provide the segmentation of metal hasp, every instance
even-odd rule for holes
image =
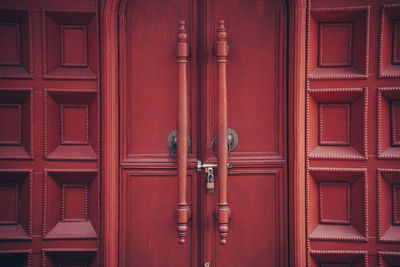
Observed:
[[[207,189],[210,193],[214,191],[214,168],[215,168],[219,166],[215,163],[208,163],[202,164],[202,162],[200,161],[198,161],[196,167],[198,172],[200,172],[202,167],[207,175],[207,179],[206,186]]]
[[[201,161],[198,161],[196,167],[198,172],[200,172],[202,168],[203,169],[207,175],[207,179],[206,186],[207,189],[210,193],[213,192],[215,187],[214,184],[215,179],[214,178],[214,168],[217,168],[219,164],[215,163],[204,163],[203,165]],[[232,168],[232,164],[228,162],[227,166],[228,168]]]

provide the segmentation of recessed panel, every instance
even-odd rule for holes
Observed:
[[[18,9],[0,8],[0,78],[11,79],[31,79],[33,73],[32,50],[32,34],[31,11],[27,9],[16,8]]]
[[[216,39],[216,30],[218,21],[224,19],[227,31],[227,40],[229,47],[229,55],[227,59],[227,70],[228,126],[236,131],[239,137],[238,147],[230,155],[239,157],[240,153],[249,153],[249,155],[259,156],[262,152],[266,155],[283,156],[285,134],[284,130],[285,124],[285,76],[286,68],[285,64],[286,48],[285,40],[286,28],[286,16],[284,2],[262,1],[235,1],[225,0],[223,1],[214,1],[214,14],[209,16],[214,19],[210,25],[213,30],[212,41],[214,46]],[[215,53],[210,51],[210,60],[215,64],[210,73],[210,83],[215,89],[211,91],[215,99],[207,99],[207,108],[214,111],[213,126],[213,135],[217,130],[217,118],[218,70]]]
[[[22,105],[20,104],[0,104],[0,125],[2,125],[0,132],[0,144],[13,144],[17,145],[21,144],[21,127],[22,119],[21,115]]]
[[[44,178],[44,182],[43,205],[44,209],[42,233],[45,239],[97,239],[96,229],[98,221],[98,205],[99,201],[98,188],[98,183],[96,170],[75,170],[71,171],[61,170],[46,170]]]
[[[308,77],[310,80],[355,79],[367,79],[368,70],[369,50],[369,22],[370,10],[368,6],[348,6],[344,7],[311,8],[307,26],[308,36],[308,62],[307,66]]]
[[[63,221],[83,221],[87,220],[87,209],[88,211],[87,203],[87,185],[62,185],[63,189],[62,196],[63,201],[62,206],[64,212]]]
[[[188,177],[188,198],[189,206],[192,211],[192,218],[189,222],[186,243],[183,245],[178,243],[177,223],[175,218],[178,196],[177,180],[176,173],[155,172],[151,173],[131,171],[123,174],[121,189],[122,197],[127,202],[121,205],[121,212],[124,214],[121,227],[121,235],[125,236],[121,252],[127,266],[163,266],[168,263],[172,263],[176,266],[191,266],[191,256],[193,237],[194,233],[192,231],[197,212],[191,205],[191,177]]]
[[[400,169],[378,169],[377,176],[377,191],[378,231],[379,242],[400,242]]]
[[[283,244],[279,241],[285,231],[285,213],[283,187],[283,177],[279,171],[273,170],[268,173],[240,174],[233,174],[229,175],[228,184],[228,201],[232,214],[229,224],[228,243],[225,247],[220,244],[217,229],[215,234],[216,258],[216,266],[279,266],[279,255],[281,255],[279,249]],[[218,182],[215,187],[218,188]],[[240,247],[240,253],[237,251]]]
[[[97,249],[87,248],[66,249],[54,248],[47,248],[42,250],[42,262],[43,266],[50,267],[92,267],[99,266],[95,258],[97,253]]]
[[[32,89],[14,88],[0,88],[0,158],[5,159],[30,159],[33,152],[33,121]]]
[[[32,198],[32,172],[29,170],[8,170],[4,169],[0,171],[0,240],[27,240],[31,239],[32,233],[32,205],[33,207]]]
[[[88,144],[89,131],[88,114],[88,105],[61,105],[61,144]]]
[[[392,196],[393,214],[393,224],[398,225],[400,225],[400,185],[398,184],[396,185],[392,185]]]
[[[0,262],[1,266],[8,267],[31,267],[32,265],[32,251],[30,250],[19,250],[8,248],[10,250],[1,250],[0,253]]]
[[[352,62],[352,24],[346,23],[321,23],[319,26],[319,66],[322,67],[340,67],[338,66],[344,67],[351,66]]]
[[[67,67],[69,66],[74,67],[87,67],[88,54],[87,45],[87,26],[81,26],[61,25],[61,65]]]
[[[353,251],[353,250],[329,250],[311,250],[310,252],[311,256],[307,264],[311,267],[364,267],[368,266],[368,252],[360,250]]]
[[[395,146],[400,146],[400,101],[393,101],[391,105],[391,129],[392,145]]]
[[[400,88],[394,87],[386,87],[384,88],[378,88],[377,91],[377,154],[378,158],[383,159],[400,159]]]
[[[310,177],[308,183],[310,189],[308,194],[307,208],[311,211],[309,219],[310,235],[310,240],[366,240],[368,233],[367,215],[368,216],[367,182],[366,169],[326,168],[310,168]]]
[[[397,2],[396,4],[387,4],[382,6],[381,11],[380,34],[380,38],[379,42],[380,46],[379,55],[379,78],[400,78],[400,6]]]
[[[12,23],[0,22],[0,65],[18,66],[21,62],[20,47],[20,27],[18,23]]]
[[[341,182],[338,183],[334,182],[320,182],[319,187],[319,192],[320,196],[319,200],[320,212],[320,219],[321,223],[334,224],[350,224],[350,203],[350,184]]]
[[[97,108],[98,108],[97,90],[87,89],[78,90],[74,89],[60,90],[46,89],[44,94],[45,108],[45,114],[44,118],[45,128],[45,143],[44,145],[46,158],[52,160],[62,160],[66,159],[85,160],[97,160],[98,140],[99,133],[98,125],[99,121]]]
[[[400,21],[398,20],[393,23],[393,43],[392,60],[392,64],[400,64]]]
[[[43,31],[44,51],[43,55],[44,65],[43,63],[44,78],[49,79],[64,79],[87,80],[93,80],[97,78],[98,46],[98,40],[96,24],[97,19],[95,13],[83,11],[75,12],[71,12],[48,10],[43,10]]]
[[[367,99],[367,88],[326,88],[321,89],[308,89],[310,95],[307,99],[309,107],[307,115],[308,119],[307,128],[308,134],[307,136],[308,140],[307,144],[310,152],[308,156],[313,159],[336,159],[367,160],[367,113]]]
[[[171,1],[157,0],[150,3],[145,0],[137,0],[132,8],[127,9],[125,29],[121,36],[120,63],[122,67],[121,78],[121,122],[127,126],[122,132],[127,144],[121,144],[127,149],[126,156],[133,156],[137,154],[168,154],[167,138],[170,132],[177,128],[177,109],[178,67],[176,53],[176,37],[179,19],[185,18],[190,26],[189,1],[175,0]],[[191,89],[198,86],[191,86],[191,73],[190,62],[196,59],[192,50],[192,58],[189,62],[187,69],[188,87],[188,99],[191,99]],[[190,42],[195,37],[188,26],[187,26]],[[191,110],[190,100],[188,111]]]
[[[2,207],[0,210],[0,224],[17,224],[18,222],[19,205],[20,205],[19,199],[19,195],[18,184],[0,183],[0,203],[3,203]]]
[[[319,141],[320,145],[350,145],[350,104],[319,104]]]

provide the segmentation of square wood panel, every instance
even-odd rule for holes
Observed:
[[[400,20],[398,20],[393,22],[393,39],[392,58],[392,64],[396,64],[396,65],[400,64]]]
[[[389,4],[383,6],[381,10],[380,35],[379,65],[379,78],[400,78],[400,4]]]
[[[378,236],[380,242],[400,242],[400,198],[400,169],[378,169],[377,176],[377,185],[378,229]]]
[[[43,224],[43,235],[45,239],[93,239],[97,238],[97,234],[95,230],[97,226],[99,213],[97,211],[99,202],[97,173],[96,170],[45,170],[44,182],[43,205],[44,209]]]
[[[88,105],[75,105],[61,104],[61,145],[76,144],[89,144],[89,109]]]
[[[319,145],[350,145],[350,104],[319,104]]]
[[[319,67],[348,67],[352,65],[352,24],[348,23],[319,23]]]
[[[391,111],[390,109],[391,117],[391,140],[392,146],[400,146],[400,101],[392,101],[391,106]]]
[[[97,66],[98,54],[97,56],[98,46],[95,13],[87,12],[65,12],[50,10],[44,10],[42,15],[43,17],[43,33],[45,45],[43,70],[45,79],[64,79],[87,80],[93,80],[97,79]]]
[[[0,209],[0,224],[19,224],[20,207],[21,205],[20,200],[19,183],[0,183],[0,203],[8,203]]]
[[[0,240],[22,240],[31,239],[32,233],[32,195],[33,185],[32,170],[22,170],[0,169],[0,201],[3,205],[0,209]]]
[[[33,151],[33,125],[32,118],[33,120],[32,89],[26,88],[27,89],[19,88],[0,88],[0,125],[4,126],[0,128],[0,158],[17,159],[31,159]]]
[[[307,113],[308,119],[307,127],[308,135],[307,134],[308,142],[309,158],[314,159],[336,159],[365,160],[367,155],[367,122],[368,124],[367,103],[368,99],[367,92],[367,88],[328,88],[324,89],[308,89],[309,95],[307,97],[308,109]]]
[[[367,251],[356,251],[344,250],[346,251],[334,250],[325,251],[323,250],[310,250],[311,257],[310,262],[310,267],[363,267],[368,266],[368,255]]]
[[[17,66],[21,64],[21,49],[20,44],[21,40],[20,33],[20,23],[0,22],[0,66]]]
[[[32,250],[4,250],[0,251],[0,262],[1,266],[8,267],[31,267],[32,265]]]
[[[68,67],[88,67],[88,50],[87,46],[88,40],[88,33],[86,25],[81,26],[77,25],[61,25],[61,66]]]
[[[398,267],[400,262],[400,252],[394,251],[378,251],[378,267]]]
[[[47,248],[42,250],[42,266],[51,267],[93,267],[98,266],[95,257],[97,253],[97,249],[55,249]]]
[[[328,224],[350,224],[351,205],[351,201],[350,197],[351,193],[351,187],[350,183],[342,182],[319,182],[319,198],[320,222]]]
[[[358,6],[356,7],[314,8],[311,8],[307,27],[308,43],[307,50],[309,61],[307,72],[309,80],[355,79],[366,79],[368,71],[369,32],[370,9],[366,6]]]
[[[31,79],[33,74],[32,43],[32,32],[31,11],[22,9],[14,9],[0,8],[0,78],[12,79]]]
[[[377,91],[377,154],[378,158],[383,159],[400,159],[400,88],[394,87],[386,87],[384,88],[378,88]]]
[[[367,205],[368,201],[367,182],[366,169],[326,168],[310,168],[310,172],[307,181],[309,189],[309,195],[307,198],[307,207],[310,212],[310,240],[366,240],[368,232],[368,212]]]
[[[99,123],[98,118],[98,100],[96,96],[98,90],[84,90],[68,89],[64,90],[50,89],[46,89],[44,97],[45,107],[45,114],[44,118],[45,130],[45,153],[46,159],[53,160],[77,159],[82,160],[97,160],[97,155],[98,141],[99,131],[98,127]]]
[[[62,194],[61,199],[62,199],[61,208],[62,208],[61,215],[62,213],[61,221],[88,221],[88,185],[72,184],[62,184]]]
[[[3,127],[0,131],[0,144],[9,144],[20,145],[22,140],[22,104],[0,104],[0,124],[8,127]]]

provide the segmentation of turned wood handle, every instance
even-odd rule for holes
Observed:
[[[227,197],[228,157],[228,138],[227,140],[228,132],[227,105],[227,86],[226,69],[227,59],[229,52],[229,48],[227,42],[227,33],[224,21],[222,20],[218,24],[217,37],[216,54],[218,66],[218,122],[217,139],[218,161],[219,195],[219,201],[216,213],[216,217],[218,221],[218,230],[221,244],[225,245],[227,241],[228,231],[228,224],[231,212],[228,206]]]
[[[187,77],[187,65],[189,53],[188,48],[188,37],[185,20],[180,20],[177,36],[177,51],[178,73],[178,115],[177,138],[177,152],[178,174],[178,203],[176,211],[178,236],[180,245],[185,243],[188,230],[188,224],[191,214],[187,201],[187,170],[188,140],[188,110]]]

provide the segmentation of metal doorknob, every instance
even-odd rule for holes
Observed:
[[[227,137],[228,141],[228,152],[230,152],[234,151],[238,144],[239,140],[237,133],[233,129],[229,128],[228,129],[228,133]],[[217,136],[215,136],[212,141],[210,145],[210,149],[211,151],[214,156],[217,156],[217,152],[216,152],[215,148],[217,145]]]

